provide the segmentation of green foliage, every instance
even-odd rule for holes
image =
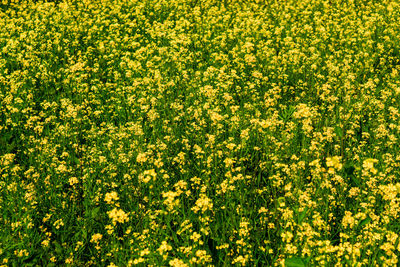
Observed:
[[[400,166],[399,162],[400,114],[400,30],[398,26],[400,7],[398,1],[226,1],[158,0],[18,1],[4,0],[0,7],[0,265],[9,266],[272,266],[397,265],[399,256]]]

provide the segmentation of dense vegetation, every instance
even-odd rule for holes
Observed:
[[[399,1],[345,1],[303,0],[272,1],[166,0],[93,0],[62,2],[23,2],[2,0],[0,9],[0,266],[132,266],[260,265],[313,266],[396,265],[400,254],[400,157],[399,153],[400,121],[400,8]]]

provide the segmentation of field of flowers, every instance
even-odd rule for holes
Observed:
[[[224,0],[93,0],[58,2],[3,0],[0,6],[0,266],[283,266],[393,266],[398,264],[400,249],[400,1],[332,0],[286,0],[282,1]]]

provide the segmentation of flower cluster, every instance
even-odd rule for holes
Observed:
[[[400,210],[400,3],[394,0],[375,1],[293,0],[284,1],[156,0],[134,0],[36,1],[2,0],[0,6],[0,266],[51,265],[95,266],[309,266],[394,266],[399,264],[400,250],[399,224]]]

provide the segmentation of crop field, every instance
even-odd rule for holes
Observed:
[[[395,266],[399,264],[400,246],[400,1],[332,0],[89,0],[60,2],[4,0],[0,3],[0,266],[289,266]]]

